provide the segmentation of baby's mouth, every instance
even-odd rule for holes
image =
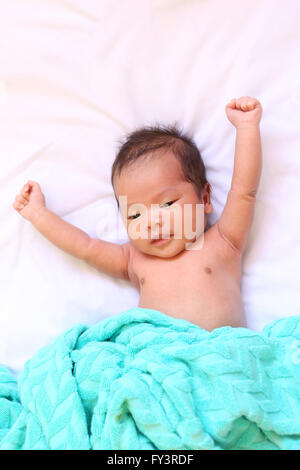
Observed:
[[[160,245],[170,241],[174,238],[174,234],[170,234],[168,235],[162,235],[158,238],[156,239],[152,239],[151,242],[152,245]]]

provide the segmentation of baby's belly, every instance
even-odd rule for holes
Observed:
[[[206,286],[206,289],[202,287],[182,285],[172,286],[169,289],[162,285],[158,290],[155,285],[142,286],[139,307],[154,309],[171,316],[184,319],[201,327],[210,331],[223,326],[242,327],[246,327],[245,317],[242,300],[239,286],[233,282],[224,289],[224,285],[220,286]]]

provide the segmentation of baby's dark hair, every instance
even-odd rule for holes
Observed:
[[[122,169],[130,165],[143,156],[159,149],[171,149],[175,157],[179,160],[185,179],[193,184],[200,198],[202,190],[207,182],[205,167],[200,153],[196,145],[191,137],[178,128],[177,124],[167,125],[160,125],[148,126],[140,128],[127,135],[124,142],[120,146],[112,167],[111,176],[111,183],[114,188],[113,181],[116,174],[120,176]]]

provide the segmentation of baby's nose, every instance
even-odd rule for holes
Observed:
[[[152,226],[152,228],[158,225],[162,225],[163,219],[161,210],[160,210],[156,208],[154,210],[153,208],[148,211],[148,226],[149,230]]]

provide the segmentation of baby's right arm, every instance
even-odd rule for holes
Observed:
[[[87,262],[96,268],[112,276],[124,279],[128,279],[129,244],[120,245],[89,237],[86,233],[69,223],[65,221],[54,213],[47,209],[44,196],[38,183],[29,180],[24,186],[18,196],[16,196],[13,206],[16,211],[35,226],[35,228],[54,244],[63,250],[74,256]]]

